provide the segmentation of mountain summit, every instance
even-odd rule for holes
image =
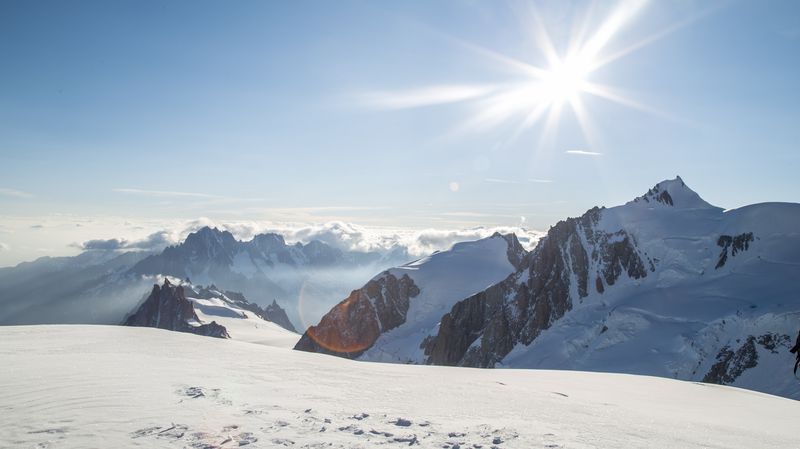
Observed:
[[[679,177],[656,184],[647,193],[619,207],[594,207],[578,218],[568,218],[553,225],[533,250],[514,263],[506,277],[480,280],[492,284],[469,295],[462,287],[476,277],[474,272],[446,260],[456,254],[439,253],[448,269],[435,273],[424,266],[407,273],[422,292],[426,290],[414,275],[426,274],[424,283],[441,287],[425,295],[410,296],[402,324],[380,332],[379,338],[359,352],[339,354],[364,360],[463,366],[593,370],[641,374],[728,384],[800,399],[800,387],[792,376],[774,378],[779,366],[790,367],[789,345],[797,330],[800,299],[794,286],[800,259],[800,204],[766,203],[725,211],[706,202]],[[350,340],[361,341],[363,329],[349,324],[363,321],[324,319],[301,339],[296,349],[335,353],[311,337],[322,327],[324,335],[347,336]],[[483,248],[472,255],[477,260],[496,257],[497,249]],[[334,316],[345,309],[341,303],[326,318]],[[369,294],[364,304],[379,304]],[[402,273],[402,266],[387,273]]]
[[[161,329],[192,333],[200,335],[224,338],[230,338],[226,328],[213,321],[206,324],[202,323],[195,312],[193,303],[186,298],[182,286],[173,285],[166,278],[162,286],[154,285],[151,294],[138,309],[135,313],[128,317],[123,324],[129,326],[153,327]]]
[[[686,185],[679,175],[675,179],[662,181],[649,190],[643,195],[634,199],[631,203],[639,203],[648,204],[652,206],[660,205],[667,206],[677,209],[719,209],[704,200],[694,191]]]

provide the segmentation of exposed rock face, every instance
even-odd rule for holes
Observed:
[[[635,199],[634,201],[654,202],[664,204],[669,206],[673,206],[674,204],[673,198],[667,190],[662,190],[661,186],[657,185],[652,188],[644,195]],[[683,181],[678,177],[677,179],[683,184]]]
[[[716,244],[722,248],[717,264],[714,269],[718,269],[725,265],[728,257],[729,248],[730,250],[731,256],[735,256],[739,252],[745,251],[749,249],[749,244],[755,240],[752,232],[747,232],[735,236],[725,235],[721,235]]]
[[[124,321],[123,325],[130,326],[150,327],[222,338],[230,338],[225,327],[220,325],[213,321],[207,324],[201,324],[192,304],[185,296],[183,287],[173,285],[166,279],[163,286],[154,285],[151,294],[138,309],[135,313],[131,315]]]
[[[409,276],[405,275],[399,278],[388,272],[384,272],[361,288],[352,292],[348,298],[341,302],[325,315],[317,326],[311,326],[302,336],[295,349],[311,352],[320,352],[350,358],[356,358],[373,345],[382,332],[393,329],[405,321],[410,299],[418,295],[420,291]]]
[[[623,229],[612,232],[597,228],[604,209],[595,207],[578,218],[569,218],[553,226],[532,252],[521,261],[518,271],[502,282],[491,287],[458,303],[442,319],[438,334],[424,343],[428,364],[492,367],[504,357],[517,343],[528,345],[541,333],[572,308],[573,303],[588,296],[590,275],[597,293],[603,293],[607,286],[613,286],[623,274],[630,278],[639,279],[647,276],[649,266],[651,271],[655,269],[654,263],[639,252],[632,236]]]
[[[522,268],[525,262],[528,252],[521,244],[515,234],[511,233],[503,235],[497,232],[493,235],[496,236],[501,237],[508,243],[507,257],[510,263],[518,270]]]
[[[734,351],[729,345],[725,345],[716,356],[717,363],[713,364],[708,373],[703,377],[702,381],[726,385],[733,384],[746,370],[757,367],[759,358],[756,343],[772,353],[777,354],[779,347],[789,347],[791,343],[791,336],[780,334],[769,333],[756,337],[752,335],[748,336],[744,343]]]
[[[755,337],[749,336],[744,344],[735,351],[734,351],[727,345],[722,348],[717,356],[717,362],[712,366],[710,371],[704,376],[703,381],[720,384],[728,384],[733,383],[746,369],[757,367],[758,357],[755,345]]]
[[[262,318],[275,323],[288,330],[295,332],[297,331],[290,321],[284,309],[280,307],[274,299],[273,303],[262,309]]]
[[[498,284],[484,291],[456,304],[450,312],[442,317],[438,334],[422,343],[428,362],[443,365],[492,366],[513,348],[512,330],[505,306],[505,291],[504,284]],[[471,347],[480,337],[479,346]]]

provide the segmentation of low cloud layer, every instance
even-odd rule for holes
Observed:
[[[345,222],[335,221],[313,225],[287,226],[268,226],[256,232],[252,225],[238,224],[231,225],[223,224],[218,227],[226,229],[241,239],[248,239],[257,233],[272,232],[282,235],[290,243],[296,242],[307,243],[315,239],[345,251],[372,252],[384,252],[398,248],[405,248],[410,256],[424,256],[436,251],[449,249],[455,243],[488,237],[497,232],[504,233],[515,233],[525,248],[532,248],[544,233],[517,227],[481,227],[466,229],[449,229],[397,230],[367,227]]]
[[[14,189],[8,188],[0,188],[0,196],[15,198],[20,198],[24,199],[33,197],[33,195],[29,193],[22,191]]]
[[[98,239],[90,240],[78,245],[79,248],[88,251],[152,251],[156,251],[161,250],[170,245],[179,242],[175,234],[168,231],[160,231],[149,235],[143,239],[131,241],[123,238],[105,239]]]
[[[435,251],[446,250],[456,243],[484,238],[496,233],[515,233],[525,248],[532,248],[544,233],[517,227],[481,227],[466,229],[427,229],[419,230],[372,228],[345,222],[337,221],[311,225],[299,225],[253,222],[217,222],[204,218],[183,223],[175,228],[155,232],[142,239],[133,239],[119,238],[90,240],[75,246],[83,250],[110,251],[158,251],[168,246],[182,242],[188,234],[206,226],[219,228],[230,232],[238,239],[246,241],[258,234],[271,232],[282,235],[288,243],[306,243],[317,240],[344,251],[371,252],[387,252],[398,248],[405,249],[410,256],[417,257],[427,255]]]

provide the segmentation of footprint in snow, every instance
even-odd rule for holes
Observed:
[[[418,441],[416,435],[412,435],[408,436],[404,436],[394,437],[393,441],[395,442],[402,443],[408,443],[409,446],[413,445],[418,444]]]
[[[174,424],[174,423],[169,426],[164,427],[160,426],[153,426],[140,429],[135,431],[130,434],[132,439],[144,437],[154,437],[162,439],[166,439],[175,440],[183,438],[189,428],[183,424]]]
[[[360,435],[364,434],[364,431],[357,427],[352,425],[347,425],[349,426],[343,426],[338,428],[339,431],[345,432],[352,433],[355,435]]]
[[[390,438],[394,436],[392,433],[374,430],[375,429],[371,429],[370,432],[371,434],[383,436]]]
[[[403,427],[408,427],[412,425],[411,421],[403,418],[398,418],[394,421],[389,422],[396,425],[396,426]]]
[[[222,405],[232,405],[233,402],[221,396],[220,392],[221,390],[217,388],[207,388],[199,386],[183,386],[174,392],[178,395],[190,399],[211,399]],[[183,402],[182,398],[179,402]]]
[[[62,434],[67,433],[68,428],[66,427],[59,427],[57,428],[48,428],[39,430],[29,431],[28,434]]]

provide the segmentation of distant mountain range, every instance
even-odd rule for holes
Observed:
[[[347,297],[304,334],[295,349],[327,353],[362,360],[466,366],[592,370],[654,375],[734,385],[800,399],[800,385],[790,373],[793,357],[788,351],[800,326],[800,295],[795,283],[800,271],[800,203],[763,203],[725,211],[706,202],[679,178],[662,182],[625,205],[611,208],[594,207],[580,217],[558,221],[532,251],[525,252],[510,234],[457,245],[453,249],[383,272]]]
[[[279,304],[285,309],[293,328],[304,328],[303,323],[316,320],[354,286],[362,283],[375,272],[408,261],[408,255],[404,248],[398,247],[386,252],[367,252],[343,251],[322,242],[287,244],[281,235],[270,233],[257,235],[248,241],[239,241],[228,231],[205,227],[189,235],[182,243],[169,247],[158,253],[138,252],[87,251],[75,257],[42,258],[12,267],[0,269],[0,324],[75,323],[117,324],[142,300],[144,292],[167,275],[197,284],[213,284],[224,290],[240,292],[254,303],[264,306]]]

